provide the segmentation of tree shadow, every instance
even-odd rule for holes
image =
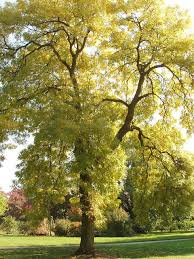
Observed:
[[[20,259],[31,258],[52,259],[71,258],[71,257],[75,250],[75,248],[67,247],[69,248],[57,247],[42,247],[38,248],[31,248],[7,249],[6,250],[4,249],[0,250],[0,258],[3,259]]]
[[[103,257],[99,256],[98,258],[137,258],[141,259],[142,258],[156,257],[164,258],[168,256],[175,256],[181,258],[185,256],[190,256],[190,258],[194,258],[194,240],[187,240],[181,241],[180,239],[175,242],[166,242],[141,244],[117,245],[108,246],[104,245],[99,247],[97,245],[97,254],[103,254]],[[0,249],[0,259],[23,259],[28,258],[53,259],[76,258],[72,256],[75,252],[76,248],[75,246],[63,247],[45,247],[39,246],[41,247],[23,248],[16,248]],[[87,257],[79,257],[84,259]],[[92,258],[91,256],[86,258]]]
[[[182,258],[184,256],[191,256],[191,258],[194,258],[194,240],[190,240],[180,241],[177,240],[176,242],[154,243],[145,244],[129,245],[124,245],[108,247],[101,247],[100,249],[110,255],[112,254],[113,255],[119,258],[139,258],[160,257],[174,256]]]
[[[184,234],[188,234],[183,236],[183,232],[177,232],[177,231],[173,233],[163,232],[156,233],[150,234],[137,234],[133,236],[129,237],[120,237],[120,239],[119,241],[119,237],[112,237],[110,242],[109,240],[110,238],[111,237],[107,237],[107,241],[106,242],[106,237],[103,237],[104,241],[100,242],[100,244],[113,243],[123,243],[138,242],[155,241],[166,240],[183,239],[194,238],[194,232],[188,231],[184,231]]]

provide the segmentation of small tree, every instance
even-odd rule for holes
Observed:
[[[11,216],[6,216],[8,217],[4,217],[3,220],[2,224],[1,225],[1,229],[8,234],[16,234],[18,231],[18,222]]]
[[[8,194],[8,202],[7,200],[8,206],[8,211],[7,209],[6,215],[8,215],[13,217],[17,220],[20,220],[25,219],[25,214],[29,209],[30,211],[31,206],[29,201],[24,193],[24,191],[20,188],[18,188],[14,187]]]
[[[8,206],[7,202],[7,198],[5,194],[6,193],[0,192],[0,216],[2,216],[5,212],[6,211]]]

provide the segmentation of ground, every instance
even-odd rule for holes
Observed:
[[[144,235],[140,235],[132,237],[114,238],[96,238],[96,247],[99,252],[104,255],[103,258],[153,258],[157,259],[161,258],[166,259],[173,258],[194,259],[194,232],[190,232],[186,233],[167,233],[159,234],[159,233]],[[73,258],[71,254],[76,250],[76,246],[79,242],[79,238],[53,237],[36,237],[14,236],[0,236],[0,258],[7,259],[18,259],[33,258],[52,258],[50,259]],[[168,241],[168,239],[172,240],[173,239],[177,241]]]

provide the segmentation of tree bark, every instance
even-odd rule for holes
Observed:
[[[80,189],[80,203],[82,212],[82,216],[81,235],[81,239],[80,246],[76,253],[77,254],[79,254],[94,255],[95,251],[94,244],[94,228],[95,218],[93,209],[92,204],[90,200],[89,194],[87,190],[87,186],[89,182],[89,178],[87,174],[82,174],[81,172],[80,176],[81,180]]]
[[[94,227],[95,219],[94,212],[91,199],[90,198],[91,178],[89,173],[85,167],[84,165],[82,169],[81,167],[79,172],[80,176],[79,190],[80,198],[80,205],[82,213],[81,236],[81,240],[79,249],[76,251],[76,255],[94,255],[95,251],[94,246]],[[84,151],[83,144],[81,139],[78,139],[76,143],[75,152],[76,159],[81,163],[82,158],[83,160],[83,155]],[[81,158],[80,154],[82,154]]]

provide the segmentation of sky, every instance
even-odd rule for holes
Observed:
[[[20,152],[25,146],[18,146],[17,148],[13,150],[8,150],[4,152],[6,159],[3,163],[3,165],[0,169],[0,188],[6,192],[10,191],[11,186],[12,182],[15,177],[16,166],[19,161],[18,160],[18,156]],[[183,9],[187,9],[189,12],[192,18],[192,31],[194,31],[194,0],[166,0],[166,3],[170,5],[174,5],[176,4],[180,5]],[[194,135],[185,143],[184,148],[186,150],[194,153]],[[5,1],[6,0],[0,0],[0,5],[2,5]],[[27,142],[27,144],[31,142],[30,138]],[[10,0],[10,2],[14,2],[14,0]]]

